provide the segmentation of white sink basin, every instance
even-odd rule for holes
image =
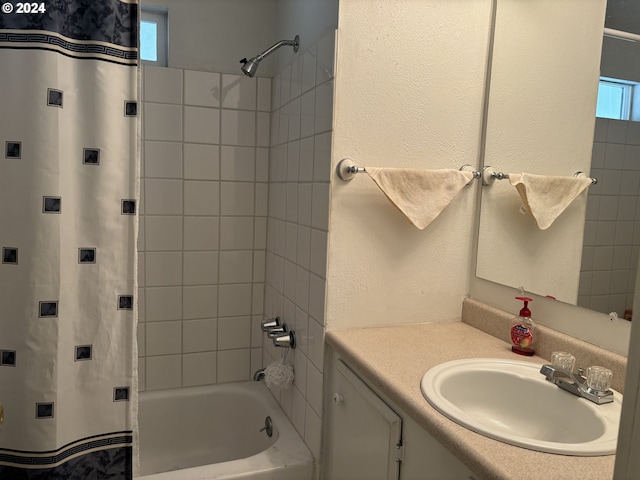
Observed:
[[[548,381],[539,372],[541,365],[532,363],[499,359],[476,359],[460,360],[444,363],[429,370],[422,378],[421,389],[424,396],[433,407],[455,422],[478,433],[506,443],[542,452],[581,456],[615,455],[622,400],[622,395],[614,391],[614,402],[600,406],[565,391]]]

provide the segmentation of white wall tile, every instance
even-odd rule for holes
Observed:
[[[138,323],[136,331],[138,351],[138,357],[142,357],[146,356],[146,323]]]
[[[302,88],[303,62],[303,56],[299,54],[294,57],[291,66],[291,76],[290,93],[290,97],[292,100],[297,98],[300,96]]]
[[[180,321],[171,321],[167,322],[151,322],[146,324],[146,354],[149,356],[175,354],[181,353],[182,343],[181,335],[182,329],[182,325]]]
[[[599,142],[607,142],[607,132],[608,124],[609,120],[604,118],[597,117],[596,122],[594,136],[594,141]]]
[[[312,228],[311,235],[310,268],[310,271],[321,277],[326,276],[327,249],[327,233]]]
[[[298,222],[298,183],[291,182],[286,184],[286,220],[289,222]]]
[[[324,280],[316,275],[310,273],[309,309],[309,313],[315,320],[324,325],[324,317],[325,297],[326,285]]]
[[[182,79],[182,70],[180,69],[161,67],[145,66],[142,73],[144,100],[147,102],[152,102],[178,104],[182,104],[182,94],[183,90]]]
[[[257,99],[257,109],[260,111],[271,112],[271,78],[261,78],[263,77],[257,79],[258,96]]]
[[[283,70],[281,74],[281,90],[280,88],[281,104],[283,105],[287,104],[291,98],[291,65],[287,65]]]
[[[279,126],[280,110],[274,110],[270,115],[270,146],[272,147],[278,144],[279,136]]]
[[[335,32],[331,31],[324,36],[317,44],[317,58],[316,63],[317,67],[316,74],[316,84],[318,85],[334,77],[334,64],[335,42]]]
[[[181,285],[182,279],[182,252],[145,252],[146,278],[146,283],[147,287]]]
[[[138,280],[138,287],[145,287],[145,273],[146,269],[145,262],[145,257],[143,253],[138,256],[138,270],[137,274]],[[142,320],[144,317],[140,311],[139,316]]]
[[[184,106],[184,141],[188,142],[210,144],[220,144],[220,109],[190,106]]]
[[[207,180],[218,180],[220,177],[220,147],[216,145],[194,144],[184,143],[184,179]]]
[[[297,251],[297,224],[290,222],[286,222],[285,239],[285,258],[290,261],[295,263],[296,259]]]
[[[315,87],[316,75],[316,54],[317,48],[315,45],[310,49],[304,53],[303,58],[303,65],[302,88],[303,93]]]
[[[300,138],[301,128],[301,102],[299,97],[295,99],[290,102],[288,112],[289,116],[288,141],[296,140]]]
[[[190,286],[183,288],[183,319],[194,319],[213,318],[217,317],[218,301],[218,286]]]
[[[296,339],[301,352],[306,355],[308,351],[308,341],[309,321],[309,317],[305,311],[300,308],[296,308],[295,315],[295,323]]]
[[[324,350],[324,327],[318,323],[310,316],[309,321],[308,346],[307,353],[309,359],[321,374],[323,370]]]
[[[255,110],[257,103],[257,90],[256,79],[241,75],[222,74],[222,107],[226,108],[248,110]]]
[[[281,82],[281,74],[277,74],[272,80],[271,89],[271,95],[272,107],[274,110],[279,108],[282,104],[280,96]]]
[[[592,150],[591,168],[604,168],[604,163],[606,147],[606,143],[598,142],[594,142]]]
[[[322,133],[332,129],[333,111],[333,80],[320,85],[316,88],[315,115],[315,133]]]
[[[219,207],[219,183],[212,181],[184,181],[184,187],[185,191],[184,198],[184,211],[185,215],[218,215],[220,210]]]
[[[255,283],[263,283],[265,279],[265,251],[253,251],[253,276],[252,281]]]
[[[312,184],[298,184],[298,223],[305,226],[311,226],[312,220]]]
[[[305,138],[311,136],[315,133],[315,88],[305,93],[301,98],[300,132],[300,138]]]
[[[192,105],[210,107],[219,107],[220,103],[220,74],[216,73],[204,72],[185,70],[184,75],[184,100],[186,105]]]
[[[144,136],[145,140],[176,141],[182,141],[182,107],[179,105],[170,105],[145,102],[143,106],[143,116]]]
[[[296,265],[290,261],[286,260],[284,263],[284,290],[283,292],[286,298],[292,300],[295,298],[296,288]]]
[[[226,350],[217,352],[218,364],[218,382],[222,383],[249,380],[250,378],[250,349],[240,349],[238,350]]]
[[[251,319],[247,316],[238,317],[218,318],[218,350],[226,350],[246,348],[250,347],[251,332],[250,331]]]
[[[640,122],[629,122],[627,129],[627,134],[626,143],[630,145],[640,145]]]
[[[287,146],[287,182],[297,182],[299,173],[300,153],[300,141],[290,141]]]
[[[286,181],[287,163],[287,148],[285,144],[271,149],[271,153],[269,162],[269,180],[272,182],[277,182]]]
[[[262,250],[266,248],[266,243],[267,229],[266,227],[267,223],[267,219],[263,217],[264,218],[254,218],[254,248]]]
[[[311,223],[314,228],[320,229],[326,231],[328,230],[328,217],[329,207],[330,185],[329,183],[314,183],[312,190],[312,214]]]
[[[294,298],[296,305],[305,311],[308,311],[309,295],[309,272],[302,267],[298,266],[296,269],[296,285],[295,298]]]
[[[269,147],[270,141],[270,113],[259,112],[257,115],[257,137],[256,141],[258,147]]]
[[[183,353],[188,353],[210,351],[215,351],[217,348],[217,319],[199,319],[197,320],[189,320],[183,322],[183,345],[182,349]]]
[[[307,138],[303,138],[300,142],[299,167],[298,178],[298,182],[310,182],[313,180],[314,164],[314,148],[315,138],[312,136]]]
[[[199,252],[184,252],[183,257],[184,268],[183,281],[183,285],[209,285],[218,283],[218,252],[209,251]]]
[[[182,289],[179,287],[148,287],[145,289],[146,317],[146,322],[174,320],[180,320],[182,317]]]
[[[252,298],[251,289],[252,291],[251,284],[236,284],[232,285],[220,285],[219,290],[220,295],[218,311],[219,317],[223,317],[249,315],[251,314],[251,302]]]
[[[627,124],[630,123],[626,121],[610,119],[608,123],[607,136],[607,143],[625,143],[626,139]]]
[[[623,144],[607,143],[605,147],[605,151],[604,168],[611,169],[621,169],[624,167],[625,153],[625,145]]]
[[[182,216],[146,216],[145,221],[145,225],[146,251],[159,251],[182,250]]]
[[[220,209],[221,215],[254,215],[254,184],[241,182],[221,182],[221,192]]]
[[[255,211],[254,213],[256,217],[262,216],[266,216],[268,212],[268,183],[256,183],[255,188]]]
[[[143,252],[145,248],[146,239],[145,238],[145,218],[143,214],[138,217],[139,225],[139,231],[138,236],[137,249],[139,252]],[[144,270],[139,273],[139,279],[144,279]]]
[[[262,314],[264,311],[264,283],[252,283],[252,315]]]
[[[146,357],[146,390],[153,390],[173,388],[179,388],[181,385],[181,376],[182,372],[181,359],[181,355],[170,355],[166,356]]]
[[[311,229],[307,227],[302,226],[298,226],[297,240],[296,259],[296,263],[306,269],[309,269],[310,265],[311,245]]]
[[[204,352],[200,353],[192,353],[183,355],[182,361],[183,363],[183,387],[203,385],[215,384],[217,379],[217,356],[215,352]]]
[[[220,251],[220,263],[219,267],[221,284],[228,283],[248,283],[252,281],[253,273],[253,252],[249,250],[244,250],[240,251]]]
[[[145,288],[140,288],[139,284],[137,291],[137,298],[139,322],[145,322],[146,314],[146,295]]]
[[[184,250],[217,250],[219,247],[219,217],[184,217]]]
[[[317,181],[323,182],[324,181],[329,182],[331,173],[331,147],[332,137],[331,133],[326,133],[315,136],[314,161],[314,171],[313,175],[314,181],[319,182]]]
[[[266,148],[257,148],[256,153],[255,178],[257,182],[268,182],[269,178],[268,176],[269,172],[269,150]]]
[[[168,178],[182,178],[182,144],[178,142],[167,142],[145,141],[144,145],[145,177]]]
[[[278,132],[277,143],[279,144],[286,143],[288,139],[289,119],[289,105],[287,104],[280,108],[279,112],[278,127]]]
[[[225,145],[255,146],[256,120],[256,116],[255,112],[231,110],[222,110],[221,142]]]
[[[224,250],[235,249],[249,249],[253,248],[253,228],[254,222],[252,217],[220,217],[220,249]]]
[[[251,347],[258,347],[262,346],[263,340],[263,333],[261,329],[261,322],[263,318],[261,315],[256,315],[252,317],[251,332]],[[261,352],[260,355],[261,358]]]
[[[221,146],[221,179],[233,181],[254,181],[255,177],[255,148],[251,147]]]
[[[146,358],[138,358],[138,391],[146,391]]]
[[[182,180],[153,179],[145,179],[145,213],[148,215],[182,215]]]

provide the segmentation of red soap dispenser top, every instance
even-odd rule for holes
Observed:
[[[516,299],[524,302],[524,306],[520,311],[518,316],[514,319],[514,323],[511,328],[512,351],[517,354],[531,356],[535,353],[533,348],[535,333],[535,325],[531,318],[531,312],[528,307],[528,303],[532,301],[532,299],[527,297],[515,297]]]

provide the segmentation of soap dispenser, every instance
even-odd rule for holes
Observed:
[[[511,328],[512,352],[522,355],[532,356],[534,352],[535,325],[531,318],[531,312],[528,307],[528,303],[532,301],[532,299],[527,297],[515,297],[516,299],[524,302],[524,306],[520,311],[518,316],[514,318],[514,323]]]

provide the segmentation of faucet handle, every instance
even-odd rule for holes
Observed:
[[[275,328],[282,326],[279,315],[275,317],[269,319],[265,319],[261,321],[261,330],[264,332],[268,332]]]
[[[569,353],[560,351],[552,352],[552,362],[553,366],[561,368],[565,370],[570,373],[572,373],[575,366],[575,356]]]
[[[612,371],[604,367],[598,366],[592,366],[587,368],[587,376],[586,374],[588,388],[600,392],[607,392],[610,388],[611,382],[613,375]]]

